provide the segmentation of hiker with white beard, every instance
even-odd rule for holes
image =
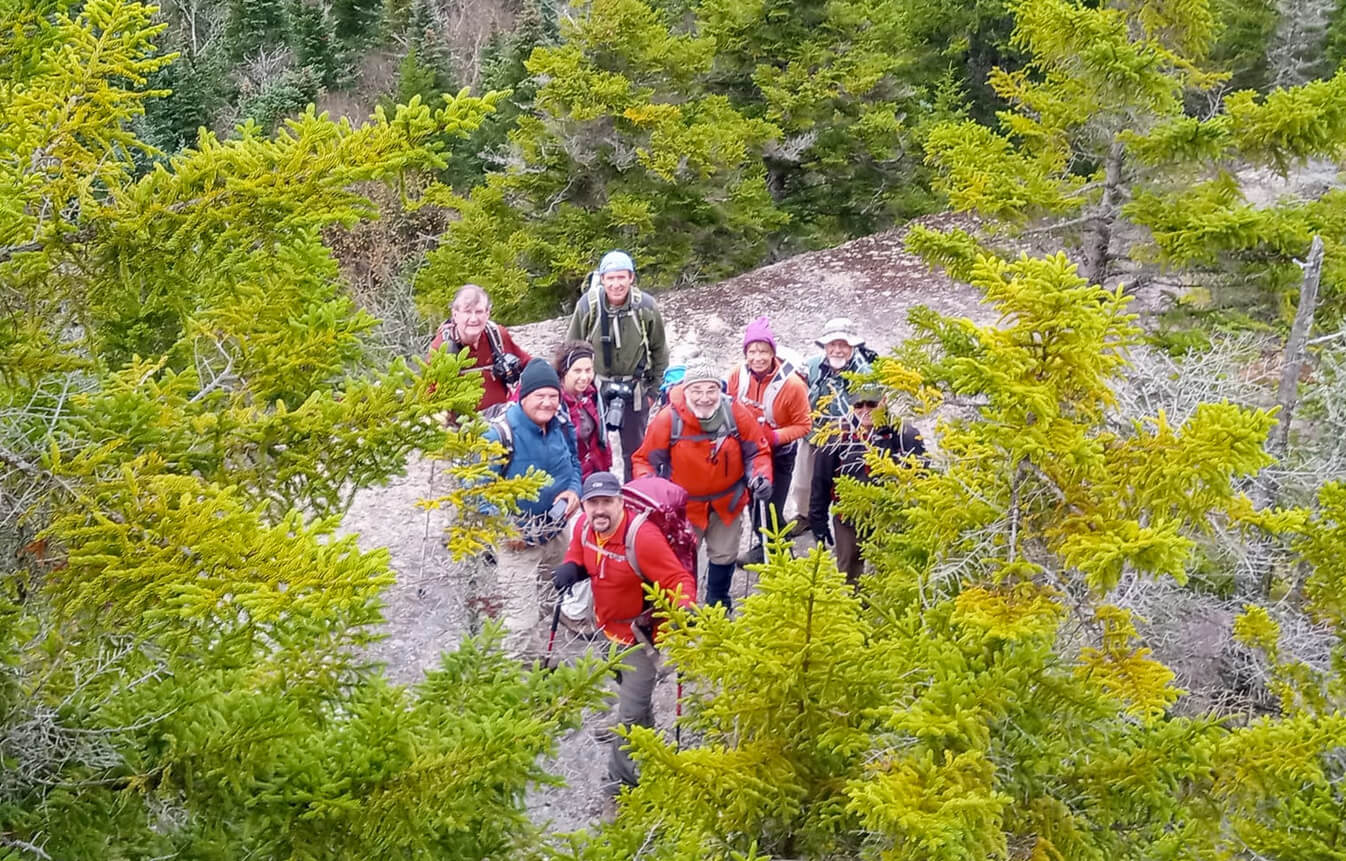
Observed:
[[[661,409],[650,422],[643,443],[633,456],[634,477],[658,474],[688,491],[687,517],[702,538],[708,559],[704,603],[732,608],[729,591],[741,540],[743,514],[751,501],[765,502],[771,498],[772,482],[771,453],[761,427],[747,408],[731,401],[725,393],[718,369],[710,362],[701,359],[688,365],[683,382],[671,390],[669,404]]]
[[[824,351],[822,355],[811,358],[806,364],[809,401],[813,416],[813,433],[800,441],[793,480],[792,493],[796,513],[792,534],[800,535],[808,531],[814,456],[819,443],[838,433],[850,411],[849,385],[844,374],[869,372],[871,366],[859,349],[864,343],[851,319],[842,317],[829,320],[814,343]]]

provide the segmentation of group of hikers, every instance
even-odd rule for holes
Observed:
[[[663,589],[680,605],[717,604],[732,611],[730,587],[736,566],[763,562],[765,531],[781,529],[789,499],[796,513],[788,534],[806,534],[834,548],[839,569],[856,586],[864,566],[856,526],[831,511],[838,478],[868,479],[867,453],[878,449],[898,460],[925,456],[921,436],[908,425],[876,426],[872,416],[884,398],[880,387],[852,384],[846,375],[868,372],[873,357],[848,318],[829,319],[815,341],[822,353],[798,367],[782,356],[767,317],[752,320],[743,334],[743,360],[727,372],[702,357],[671,368],[664,322],[653,297],[637,288],[634,260],[622,250],[605,253],[575,307],[565,339],[549,361],[528,355],[491,316],[487,291],[470,283],[460,289],[430,349],[468,350],[470,372],[482,374],[483,392],[478,408],[490,426],[486,435],[510,452],[498,469],[504,477],[521,476],[535,468],[549,479],[534,500],[519,500],[518,537],[504,542],[495,557],[507,646],[525,652],[542,616],[542,597],[553,588],[561,595],[551,634],[560,615],[591,624],[618,647],[634,647],[618,680],[618,722],[651,727],[658,629],[645,586]],[[636,783],[637,773],[620,739],[614,737],[608,771],[613,786]],[[624,482],[615,475],[610,431],[620,443]],[[750,548],[740,554],[745,519],[752,526]],[[697,544],[705,553],[704,577],[698,577]]]

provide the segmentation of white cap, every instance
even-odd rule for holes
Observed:
[[[822,334],[815,340],[815,344],[820,348],[835,340],[845,340],[852,348],[864,344],[864,339],[857,334],[855,324],[848,318],[841,317],[829,320],[825,325]]]

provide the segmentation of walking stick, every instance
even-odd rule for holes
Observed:
[[[683,685],[680,671],[676,671],[676,678],[675,717],[675,747],[680,749],[681,743],[681,726],[680,721],[682,714],[682,707]]]
[[[550,660],[552,653],[557,632],[562,608],[561,599],[561,595],[570,590],[566,589],[565,592],[558,594],[557,602],[553,613],[546,653],[544,660],[544,669],[552,669]]]

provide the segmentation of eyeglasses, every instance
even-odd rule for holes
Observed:
[[[853,402],[853,407],[859,409],[873,409],[877,408],[879,404],[878,401],[866,400],[864,401],[857,401]]]

